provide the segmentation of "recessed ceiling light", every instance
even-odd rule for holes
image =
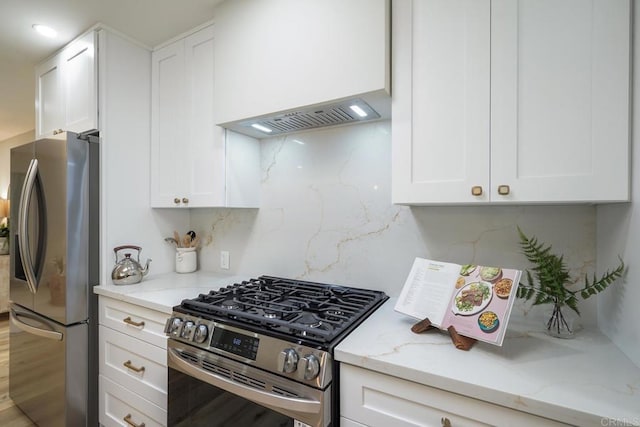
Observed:
[[[56,37],[57,33],[54,29],[45,25],[37,24],[35,24],[31,27],[40,34],[44,36],[49,38],[53,38]]]

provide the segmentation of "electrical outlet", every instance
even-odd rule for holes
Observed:
[[[228,270],[230,267],[230,255],[228,251],[221,251],[220,254],[220,268]]]

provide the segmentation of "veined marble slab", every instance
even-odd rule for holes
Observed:
[[[152,275],[144,278],[140,283],[131,285],[102,285],[93,287],[95,293],[169,314],[173,313],[172,308],[183,300],[197,297],[201,293],[207,293],[212,290],[235,283],[242,280],[246,280],[248,276],[225,275],[218,273],[198,272],[185,274],[171,273]]]
[[[391,298],[343,341],[335,349],[335,358],[341,362],[522,411],[579,426],[640,426],[640,370],[611,341],[598,331],[585,329],[579,332],[577,338],[565,340],[548,336],[541,330],[527,330],[518,325],[509,328],[502,348],[479,342],[469,352],[455,349],[446,333],[431,331],[421,334],[412,333],[410,328],[416,321],[393,310],[397,298]]]

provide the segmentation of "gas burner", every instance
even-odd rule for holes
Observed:
[[[332,309],[328,309],[324,311],[324,315],[327,320],[334,321],[341,321],[341,320],[346,318],[347,314],[343,311],[339,309],[333,308]]]
[[[323,324],[323,322],[315,317],[313,314],[306,313],[300,316],[297,320],[296,318],[296,323],[300,324],[313,329],[321,327]]]
[[[344,333],[352,329],[369,313],[388,298],[385,294],[377,291],[267,276],[244,281],[202,294],[197,298],[183,301],[179,308],[182,312],[193,315],[200,315],[215,319],[224,319],[232,322],[235,327],[246,327],[257,331],[291,339],[297,339],[304,335],[305,340],[317,343],[330,343]]]
[[[222,308],[230,310],[239,310],[240,308],[240,304],[236,301],[232,299],[228,299],[223,301],[220,305]]]

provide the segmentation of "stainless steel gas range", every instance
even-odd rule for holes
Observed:
[[[168,393],[168,420],[170,426],[292,426],[335,427],[339,425],[339,367],[333,357],[334,347],[388,298],[383,292],[267,276],[230,285],[182,302],[174,311],[165,328],[168,339],[169,388]]]

